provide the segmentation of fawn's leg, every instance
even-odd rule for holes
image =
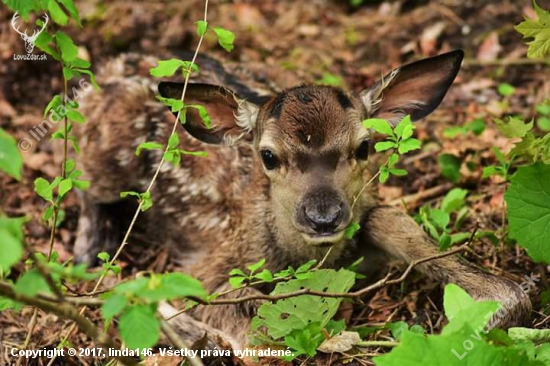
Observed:
[[[455,283],[467,291],[470,295],[479,300],[495,300],[510,303],[513,298],[518,300],[512,308],[497,324],[501,327],[508,327],[523,323],[531,313],[531,303],[529,298],[518,284],[507,279],[483,272],[454,256],[449,256],[419,264],[417,269],[429,276],[444,283]],[[367,245],[372,245],[378,247],[391,256],[407,263],[435,255],[439,252],[437,245],[409,215],[395,208],[387,206],[379,206],[374,208],[366,214],[362,227],[360,239]]]

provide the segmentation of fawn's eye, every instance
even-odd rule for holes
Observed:
[[[260,153],[262,160],[264,165],[267,170],[272,170],[278,167],[280,162],[278,158],[269,150],[262,150]]]
[[[364,160],[368,158],[369,154],[369,142],[366,140],[359,145],[359,146],[356,151],[356,159],[360,160]]]

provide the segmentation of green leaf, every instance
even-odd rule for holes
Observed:
[[[378,152],[384,151],[388,150],[392,148],[396,148],[398,146],[395,142],[391,141],[380,141],[382,142],[377,142],[375,145],[375,150]]]
[[[83,27],[82,26],[79,14],[73,0],[58,0],[67,10],[72,18],[75,20],[79,27]]]
[[[63,196],[67,193],[72,189],[73,183],[71,179],[65,179],[61,181],[59,185],[59,195],[62,196]]]
[[[533,164],[539,160],[540,156],[541,148],[540,139],[536,138],[533,133],[529,132],[524,136],[522,140],[515,144],[514,148],[510,152],[508,155],[512,157],[519,157],[523,158],[527,160],[528,164]]]
[[[68,24],[69,18],[57,3],[57,0],[49,0],[48,3],[48,12],[51,16],[53,18],[54,22],[62,26],[64,26]]]
[[[260,268],[265,265],[266,261],[267,260],[263,259],[259,261],[258,262],[248,266],[247,269],[252,273],[253,273]]]
[[[206,157],[208,156],[208,152],[204,151],[193,151],[183,150],[179,149],[180,154],[189,155],[200,157]]]
[[[78,53],[78,49],[71,38],[67,35],[61,31],[57,31],[55,38],[57,44],[61,52],[62,58],[64,62],[69,62],[75,60]],[[55,1],[51,0],[49,1]]]
[[[53,109],[54,110],[62,104],[62,99],[60,95],[55,95],[45,108],[43,117],[46,118],[48,112]]]
[[[410,115],[407,115],[395,126],[394,131],[397,136],[402,138],[402,140],[405,140],[411,137],[413,133],[414,127],[414,126],[411,121]]]
[[[110,254],[107,252],[100,252],[99,254],[98,252],[97,258],[104,262],[108,262],[110,259]]]
[[[45,179],[41,177],[38,178],[34,180],[34,188],[35,192],[45,200],[48,201],[52,201],[53,199],[53,190],[49,182]]]
[[[89,181],[79,180],[72,179],[72,183],[74,187],[81,190],[85,190],[90,187],[90,183]]]
[[[545,103],[537,105],[536,107],[536,111],[541,114],[545,116],[550,116],[550,100],[547,100]]]
[[[270,337],[277,339],[285,336],[298,329],[305,329],[311,322],[319,322],[320,326],[324,327],[336,312],[342,299],[305,295],[277,301],[275,304],[265,303],[258,309],[257,316],[254,318],[252,328],[257,331],[259,327],[265,326]],[[299,279],[278,283],[272,293],[274,295],[295,291],[304,288],[310,288],[314,290],[332,292],[348,292],[355,282],[355,276],[353,272],[342,269],[338,271],[327,269],[321,269],[314,272],[307,279]]]
[[[407,323],[403,321],[398,321],[392,323],[386,324],[386,328],[390,329],[392,336],[399,342],[404,331],[408,330],[409,327]]]
[[[170,149],[174,149],[179,145],[180,141],[178,133],[177,132],[170,135],[168,142],[168,148]]]
[[[387,166],[390,168],[391,168],[396,164],[399,159],[399,155],[394,153],[395,154],[392,154],[388,160]]]
[[[268,283],[273,281],[273,275],[268,269],[264,269],[263,271],[259,273],[254,275],[254,279],[255,278]]]
[[[385,183],[388,179],[390,174],[389,170],[385,167],[381,167],[380,171],[379,180],[380,183]]]
[[[208,24],[207,22],[203,20],[200,20],[195,23],[196,25],[197,23],[197,33],[199,37],[202,37],[207,32],[208,28]]]
[[[139,156],[142,150],[161,150],[163,149],[163,145],[156,142],[144,142],[140,144],[137,147],[134,155]]]
[[[363,126],[368,129],[372,128],[373,129],[377,132],[381,134],[392,136],[394,136],[394,133],[392,128],[388,121],[387,121],[383,119],[375,118],[370,118],[372,119],[367,119],[363,121]]]
[[[533,128],[533,120],[529,123],[525,123],[523,119],[516,117],[512,116],[508,118],[507,123],[499,119],[494,119],[495,123],[497,124],[497,128],[507,137],[511,138],[516,137],[524,137],[527,133],[529,131]]]
[[[431,216],[434,222],[438,227],[438,228],[443,229],[447,228],[448,225],[450,221],[450,217],[448,213],[442,210],[438,209],[435,209],[431,210]]]
[[[550,342],[550,329],[534,329],[519,327],[513,327],[508,329],[508,335],[515,341],[529,341],[539,343]]]
[[[172,113],[173,112],[178,112],[183,109],[184,109],[184,103],[181,99],[165,98],[159,95],[156,95],[157,99],[161,101],[166,105],[171,108]]]
[[[21,306],[22,305],[8,298],[0,296],[0,312],[11,309],[19,309]]]
[[[185,61],[177,59],[171,59],[169,60],[161,60],[156,67],[151,69],[150,72],[151,75],[157,77],[169,77],[174,75],[179,68],[182,68],[186,70],[186,72],[192,71],[196,72],[200,71],[197,65],[189,61]]]
[[[100,86],[99,86],[95,77],[95,74],[89,70],[80,69],[80,68],[78,69],[74,69],[81,73],[88,75],[93,85],[96,90],[100,90]]]
[[[306,273],[307,272],[316,264],[317,264],[317,260],[309,260],[309,261],[299,266],[296,270],[296,274]]]
[[[76,164],[74,159],[68,159],[66,162],[65,160],[64,167],[67,174],[71,173],[74,169]]]
[[[113,295],[108,297],[101,307],[101,311],[103,319],[109,319],[121,313],[127,305],[128,303],[126,296],[119,294],[111,294]]]
[[[520,167],[511,179],[511,183],[509,188],[505,195],[505,200],[507,204],[507,211],[510,229],[510,236],[518,241],[519,245],[525,248],[534,261],[538,262],[543,261],[550,264],[550,250],[548,250],[548,244],[550,239],[550,166],[542,163],[534,164],[536,165]]]
[[[330,85],[334,86],[339,87],[343,85],[343,79],[337,75],[332,74],[325,71],[322,75],[321,79],[317,80],[315,84],[324,85]]]
[[[420,140],[413,138],[409,138],[406,140],[400,141],[399,144],[398,150],[400,154],[404,154],[409,152],[413,150],[416,150],[421,148],[421,144]]]
[[[397,176],[404,176],[408,174],[406,170],[402,169],[389,169],[390,174]]]
[[[14,0],[2,0],[12,11],[17,11],[23,16],[25,20],[28,20],[29,14],[33,11],[37,11],[42,10],[40,6],[36,1]]]
[[[246,279],[247,281],[247,277],[234,276],[229,278],[229,282],[231,286],[231,287],[235,289],[240,287],[244,282]]]
[[[469,129],[477,136],[481,135],[484,131],[486,127],[486,125],[483,119],[479,118],[476,119],[475,119],[468,125],[468,129]]]
[[[507,83],[502,83],[498,85],[498,93],[503,96],[507,97],[513,95],[515,92],[515,88],[511,85]]]
[[[141,211],[144,212],[151,208],[153,204],[150,192],[145,192],[140,195],[140,199],[143,203],[141,207]]]
[[[531,19],[527,19],[516,26],[515,29],[525,37],[532,40],[525,42],[528,46],[528,58],[542,58],[549,54],[550,54],[550,12],[542,10],[534,1],[535,10],[538,16],[538,20]]]
[[[451,154],[441,154],[438,158],[438,162],[440,170],[442,175],[449,180],[454,183],[458,183],[461,178],[460,168],[462,163],[459,158]]]
[[[449,191],[443,199],[441,203],[441,208],[444,212],[451,213],[457,211],[462,208],[465,204],[465,198],[468,194],[468,190],[458,188],[454,188]]]
[[[153,302],[157,302],[163,300],[169,300],[191,296],[204,298],[207,294],[201,283],[192,277],[183,273],[166,273],[149,278],[146,286],[134,295]]]
[[[452,240],[452,236],[445,232],[443,232],[440,237],[439,240],[439,249],[440,251],[444,251],[451,247],[453,243]]]
[[[196,109],[199,113],[199,115],[203,122],[206,127],[206,128],[210,129],[212,127],[211,123],[211,119],[208,112],[204,106],[200,105],[190,105],[187,107],[190,107]]]
[[[345,230],[345,237],[348,239],[352,239],[356,233],[360,230],[361,227],[360,226],[357,222],[353,221],[355,222],[351,222]]]
[[[550,118],[546,117],[541,117],[537,119],[537,125],[539,129],[545,132],[550,132]]]
[[[453,126],[451,127],[445,128],[443,132],[443,136],[447,138],[452,139],[459,135],[463,135],[467,133],[467,128],[460,126]]]
[[[16,283],[15,288],[16,292],[29,296],[35,296],[38,292],[51,293],[47,283],[41,274],[36,270],[30,270],[21,276]]]
[[[21,173],[23,164],[23,160],[21,155],[17,146],[16,140],[10,135],[2,129],[0,127],[0,171],[4,172],[18,180],[22,179],[21,178]]]
[[[218,42],[222,48],[224,48],[227,52],[231,52],[234,47],[233,43],[235,39],[235,35],[230,31],[220,27],[214,27],[213,29],[218,38]]]
[[[480,330],[465,326],[455,333],[447,335],[430,335],[426,336],[410,331],[405,331],[402,336],[401,345],[393,349],[390,353],[373,358],[376,366],[438,366],[442,365],[449,366],[515,366],[519,365],[526,366],[543,366],[541,362],[530,361],[526,351],[519,349],[502,347],[486,342],[483,334]],[[469,347],[471,341],[473,347],[467,351],[464,346]],[[476,340],[479,335],[480,341]]]
[[[120,317],[119,322],[119,327],[120,335],[127,347],[132,349],[137,348],[149,348],[155,346],[159,339],[160,329],[160,324],[155,314],[154,310],[151,306],[141,305],[136,305],[126,309]]]
[[[78,111],[73,109],[69,109],[66,114],[67,118],[74,122],[80,123],[84,123],[86,122],[86,118]]]
[[[21,242],[23,238],[22,226],[25,222],[25,218],[12,218],[0,217],[0,271],[4,273],[7,271],[22,258],[23,250]]]

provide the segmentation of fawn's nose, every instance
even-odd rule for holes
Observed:
[[[342,212],[341,204],[336,202],[319,202],[316,204],[310,205],[306,205],[304,209],[305,211],[305,218],[313,230],[318,234],[332,234],[341,222]]]

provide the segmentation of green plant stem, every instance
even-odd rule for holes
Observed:
[[[27,245],[27,250],[30,256],[33,260],[42,276],[44,277],[50,288],[60,299],[64,296],[54,282],[51,276],[37,259],[31,247]],[[53,209],[53,217],[50,235],[47,258],[48,262],[50,261],[53,251],[53,247],[55,240],[60,203],[59,196],[57,196]],[[68,131],[68,118],[65,114],[64,121],[64,149],[61,172],[62,170],[62,179],[66,179],[66,164],[68,153],[68,139],[67,135]],[[34,308],[30,323],[27,336],[23,345],[23,349],[27,349],[32,337],[36,323],[38,312],[38,308]],[[64,85],[63,94],[63,105],[66,109],[66,98],[68,90],[68,81],[63,74]],[[17,361],[16,366],[20,365],[24,357],[20,357]],[[61,53],[58,46],[57,47],[60,55]],[[64,66],[61,60],[62,70]]]
[[[128,240],[143,206],[143,202],[141,199],[140,201],[124,237],[120,245],[115,254],[111,259],[110,264],[113,265],[120,255],[122,251],[128,243]],[[154,185],[164,163],[165,163],[164,156],[170,146],[167,144],[158,166],[145,192],[145,193],[149,193]],[[204,38],[204,33],[199,39],[197,46],[190,64],[190,65],[194,65]],[[188,72],[185,77],[182,95],[180,100],[184,101],[188,85],[191,72]],[[106,271],[100,277],[96,283],[92,291],[92,294],[98,290],[106,275]],[[179,110],[173,125],[171,135],[175,133],[180,120],[181,110]],[[74,323],[73,323],[63,338],[63,343],[71,336],[76,327]],[[208,6],[208,0],[205,0],[204,13],[204,21],[207,22]],[[56,355],[53,356],[47,366],[51,366],[56,359]],[[80,311],[80,316],[84,313],[86,309],[85,305]]]

